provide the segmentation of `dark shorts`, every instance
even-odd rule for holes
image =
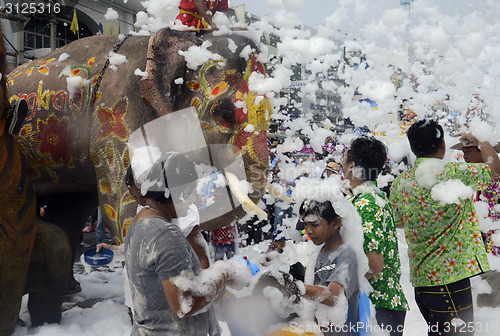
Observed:
[[[474,320],[472,296],[471,291],[470,280],[468,278],[446,285],[441,286],[419,287],[415,287],[415,300],[420,310],[428,325],[428,335],[459,335],[461,336],[474,334]]]
[[[215,261],[224,259],[224,255],[228,259],[232,258],[234,256],[235,252],[236,244],[234,243],[219,243],[217,244],[212,244],[214,247],[214,257]]]
[[[389,332],[390,336],[401,336],[403,335],[405,316],[406,318],[406,311],[399,311],[391,310],[383,308],[376,308],[376,318],[379,326],[383,327],[383,329]]]

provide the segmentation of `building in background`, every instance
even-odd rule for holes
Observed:
[[[110,34],[115,35],[133,30],[137,12],[145,9],[138,0],[119,1],[103,0],[38,0],[34,1],[28,0],[0,0],[0,17],[5,37],[5,44],[7,49],[9,70],[28,61],[42,56],[76,39],[94,35],[101,33],[106,35]],[[110,7],[118,13],[118,19],[108,21],[104,17]],[[78,30],[75,34],[71,29],[71,27],[75,10],[78,22]]]

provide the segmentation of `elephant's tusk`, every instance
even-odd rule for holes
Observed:
[[[284,194],[277,188],[273,185],[272,184],[268,184],[266,187],[266,191],[275,198],[280,199],[286,202],[288,202],[294,204],[295,202],[295,200]]]
[[[239,184],[239,179],[233,173],[225,171],[225,174],[229,187],[232,193],[241,204],[245,207],[257,213],[266,217],[267,219],[267,213],[261,209],[245,194],[240,191]]]

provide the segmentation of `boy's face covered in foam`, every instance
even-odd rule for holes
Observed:
[[[328,221],[324,219],[317,215],[310,214],[303,219],[305,224],[305,228],[306,232],[311,240],[315,245],[320,245],[328,241],[338,234],[338,229],[340,225],[340,218],[336,218],[329,223]]]

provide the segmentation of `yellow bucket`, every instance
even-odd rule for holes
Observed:
[[[298,332],[292,331],[290,327],[286,327],[275,331],[268,335],[269,336],[320,336],[316,333],[306,331],[303,332],[297,331]]]

